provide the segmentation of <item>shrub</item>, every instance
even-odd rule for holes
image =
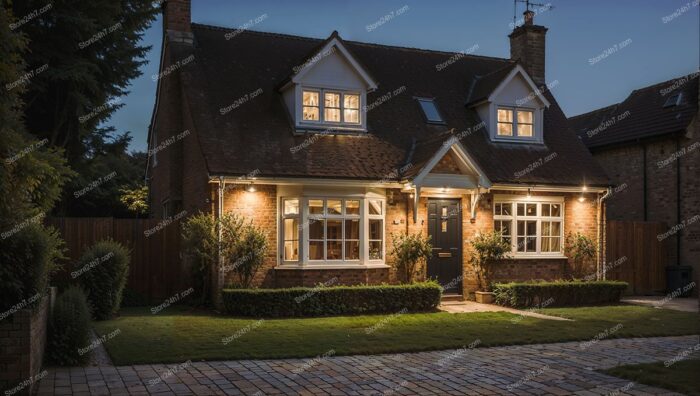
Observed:
[[[573,265],[570,270],[572,278],[582,278],[585,274],[586,268],[586,264],[594,258],[596,253],[596,247],[594,241],[587,236],[579,232],[573,233],[569,232],[566,238],[566,246],[567,254],[573,261]]]
[[[118,242],[109,239],[98,242],[88,249],[76,263],[71,275],[77,279],[87,293],[88,299],[92,307],[94,318],[98,320],[109,319],[119,310],[125,285],[128,277],[130,257],[127,249]]]
[[[261,289],[225,289],[222,293],[226,313],[233,315],[260,317],[303,317],[381,313],[418,312],[434,310],[440,303],[442,288],[435,281],[430,281],[406,285],[354,286],[321,287],[313,288]]]
[[[49,345],[47,349],[50,360],[57,364],[71,366],[86,363],[89,353],[82,353],[89,343],[90,317],[86,295],[78,286],[71,286],[57,298],[49,324]]]
[[[241,233],[241,237],[236,249],[235,253],[232,258],[235,260],[230,268],[238,275],[241,286],[245,288],[249,287],[255,275],[264,262],[264,258],[268,248],[267,238],[262,230],[250,224],[244,227]]]
[[[391,233],[392,243],[392,247],[390,254],[395,257],[394,265],[396,266],[397,272],[402,274],[407,283],[413,283],[417,267],[426,262],[432,255],[432,246],[430,242],[431,236],[423,236],[423,233],[413,234],[403,233],[397,234]]]
[[[501,233],[497,231],[480,233],[470,240],[470,245],[473,252],[470,258],[470,262],[476,272],[480,290],[486,291],[490,290],[491,272],[492,266],[495,261],[506,258],[511,251],[511,247],[509,243],[505,242]]]
[[[496,304],[515,307],[533,307],[539,305],[544,305],[552,307],[561,306],[578,306],[615,303],[619,301],[628,284],[624,282],[610,281],[594,281],[590,282],[574,281],[556,281],[552,282],[532,282],[497,284],[493,286]]]
[[[44,228],[40,224],[30,223],[12,235],[3,235],[0,242],[0,312],[5,312],[12,309],[32,308],[40,301],[48,286],[49,276],[52,271],[56,269],[55,261],[63,256],[63,242],[54,228]]]

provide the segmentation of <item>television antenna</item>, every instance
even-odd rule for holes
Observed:
[[[525,5],[526,11],[530,11],[530,10],[532,6],[547,7],[550,9],[555,8],[550,3],[546,4],[538,3],[531,2],[530,0],[514,0],[513,26],[515,27],[516,26],[517,18],[517,4],[520,3],[524,3]]]

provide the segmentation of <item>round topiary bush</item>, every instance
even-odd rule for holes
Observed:
[[[78,280],[80,284],[87,293],[88,300],[92,307],[93,317],[98,320],[110,319],[120,308],[123,292],[128,277],[130,257],[129,252],[122,244],[112,240],[102,240],[89,248],[75,265],[71,275],[74,279]]]
[[[71,286],[57,298],[49,325],[49,345],[47,349],[50,360],[57,364],[70,366],[82,364],[86,362],[89,355],[90,314],[85,293],[78,286]]]

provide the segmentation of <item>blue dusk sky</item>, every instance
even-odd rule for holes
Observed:
[[[700,0],[586,0],[541,0],[542,4],[551,4],[554,8],[538,13],[534,23],[548,27],[546,50],[546,74],[554,95],[568,117],[621,101],[633,90],[697,71],[700,65]],[[513,0],[453,0],[449,1],[389,0],[363,0],[341,1],[317,0],[192,0],[192,21],[198,23],[237,28],[264,14],[263,21],[249,28],[253,30],[325,38],[335,29],[346,40],[458,52],[477,48],[473,54],[509,58],[509,41],[507,35],[512,31]],[[147,148],[146,137],[155,98],[156,84],[151,77],[158,73],[162,26],[160,16],[144,35],[144,44],[153,46],[147,57],[148,63],[142,67],[143,76],[132,81],[129,95],[123,99],[124,106],[116,112],[108,123],[121,132],[130,131],[133,137],[131,149],[143,151]],[[372,30],[372,25],[393,11],[395,16]],[[618,50],[603,58],[598,57],[617,44]],[[521,19],[523,8],[519,6],[517,16]],[[544,7],[532,6],[535,11]]]

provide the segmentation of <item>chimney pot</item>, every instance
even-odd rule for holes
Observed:
[[[534,19],[534,12],[530,10],[528,10],[523,13],[524,17],[524,24],[529,26],[533,25]]]

